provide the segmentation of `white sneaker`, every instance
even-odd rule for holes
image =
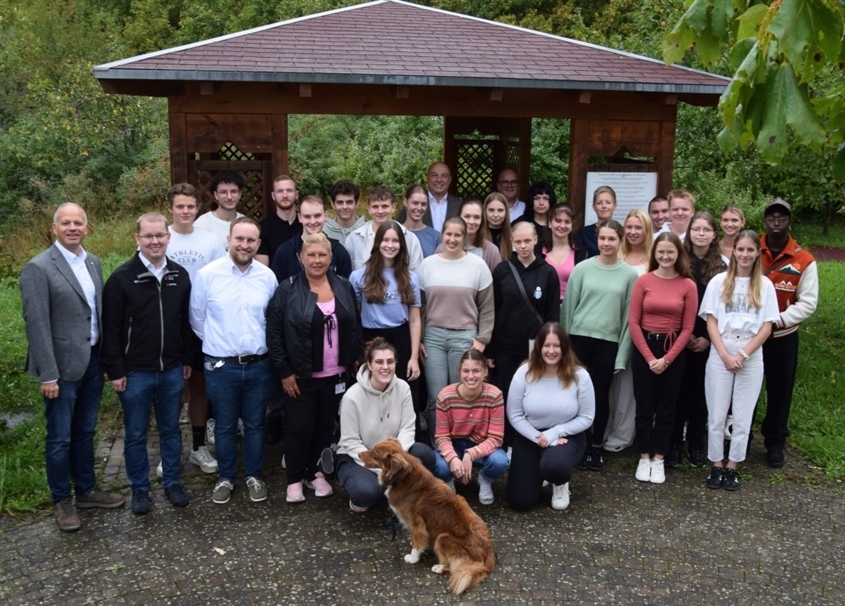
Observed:
[[[506,450],[506,454],[508,461],[508,462],[509,467],[512,459],[512,447],[508,447]]]
[[[285,456],[283,453],[281,460],[281,467],[284,469],[286,469],[286,461]]]
[[[638,481],[646,482],[650,482],[651,470],[651,462],[649,459],[645,459],[641,458],[639,461],[635,476]]]
[[[190,419],[188,409],[188,402],[184,402],[180,413],[179,424],[184,425],[190,423]]]
[[[569,482],[561,485],[553,485],[553,492],[551,504],[552,508],[558,510],[563,510],[567,509],[570,503],[570,497]]]
[[[664,460],[652,459],[650,467],[650,483],[661,484],[665,482],[665,477]]]
[[[206,443],[211,445],[215,445],[215,436],[214,432],[216,423],[215,419],[209,418],[206,425]]]
[[[156,471],[158,477],[161,478],[163,475],[163,463],[164,462],[160,461],[157,466]]]
[[[478,475],[479,493],[479,500],[482,505],[491,505],[494,501],[494,494],[492,488],[492,483],[485,478],[480,474]]]
[[[218,464],[215,458],[210,453],[207,446],[201,446],[196,450],[191,450],[189,461],[194,464],[200,467],[201,471],[208,474],[217,472],[218,468]]]

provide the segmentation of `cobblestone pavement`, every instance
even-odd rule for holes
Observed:
[[[549,508],[551,487],[545,489],[543,505],[531,513],[519,514],[506,507],[503,481],[495,483],[496,503],[486,508],[478,504],[475,483],[458,489],[489,524],[496,549],[497,567],[485,582],[457,599],[445,592],[445,579],[429,571],[434,556],[426,555],[418,565],[407,565],[401,557],[410,550],[404,530],[392,541],[390,530],[382,526],[388,512],[384,505],[362,515],[351,512],[340,486],[333,497],[317,500],[309,490],[305,504],[286,505],[280,447],[268,447],[265,466],[270,495],[264,503],[250,503],[241,479],[229,505],[211,503],[212,477],[204,475],[184,457],[183,474],[193,501],[187,509],[172,508],[156,483],[152,512],[137,517],[127,508],[109,511],[82,510],[83,530],[69,535],[59,532],[50,514],[24,519],[0,518],[0,603],[5,604],[368,604],[801,604],[845,604],[845,493],[840,485],[826,481],[805,461],[790,451],[784,470],[767,469],[760,445],[756,443],[748,463],[741,468],[742,489],[734,493],[707,490],[702,483],[707,472],[687,467],[668,471],[665,485],[642,484],[634,480],[635,460],[631,451],[607,455],[604,472],[577,472],[572,482],[572,504],[565,513]],[[122,469],[122,442],[119,438],[102,441],[99,452],[104,485],[128,491]],[[151,465],[158,463],[156,443],[151,442]]]

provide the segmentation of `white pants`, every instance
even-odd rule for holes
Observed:
[[[604,448],[614,452],[623,450],[634,443],[636,406],[633,388],[633,374],[629,362],[625,369],[613,377],[610,390],[610,415],[604,441]]]
[[[708,458],[713,462],[722,462],[724,454],[725,425],[728,413],[732,406],[733,426],[729,455],[729,461],[740,462],[745,460],[747,447],[754,411],[763,381],[763,363],[762,348],[757,349],[736,373],[729,373],[715,348],[711,346],[711,352],[706,366],[705,391],[708,413]],[[747,344],[753,335],[723,335],[723,342],[728,354],[735,355]]]

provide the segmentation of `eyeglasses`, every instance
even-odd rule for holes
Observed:
[[[696,228],[692,228],[691,227],[690,232],[698,233],[701,234],[712,233],[715,231],[711,228],[707,227],[698,227]]]
[[[515,186],[519,184],[519,180],[502,180],[497,182],[500,183],[498,184],[505,186]]]
[[[764,219],[765,223],[773,225],[784,225],[788,223],[791,217],[785,216],[766,216]]]
[[[138,235],[138,237],[146,242],[151,242],[155,240],[162,241],[166,239],[170,235],[167,233],[160,233],[158,234],[150,234]]]
[[[393,359],[381,360],[382,359],[377,359],[372,361],[372,364],[379,367],[384,366],[395,366],[397,360]]]

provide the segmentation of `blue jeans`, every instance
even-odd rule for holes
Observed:
[[[458,365],[461,357],[472,345],[472,340],[478,332],[474,330],[454,330],[436,327],[426,327],[424,339],[424,344],[427,355],[425,366],[425,375],[428,392],[428,404],[427,408],[430,419],[430,428],[434,428],[434,417],[435,401],[441,390],[448,385],[459,381]]]
[[[70,482],[72,478],[77,495],[86,494],[94,489],[96,481],[94,469],[94,437],[104,381],[99,361],[99,347],[91,349],[90,362],[83,377],[76,381],[58,380],[59,396],[53,400],[45,398],[46,434],[45,456],[47,477],[53,503],[72,497]]]
[[[162,485],[167,488],[180,482],[180,467],[182,436],[179,419],[184,382],[182,365],[163,371],[131,371],[127,373],[126,389],[118,394],[123,410],[125,430],[124,453],[127,475],[132,490],[150,491],[151,487],[149,476],[149,461],[147,451],[147,442],[150,408],[154,408],[157,427],[159,432],[160,448],[163,470]]]
[[[217,368],[219,358],[206,355],[204,366],[207,393],[210,400],[214,402],[215,420],[215,447],[218,463],[218,479],[235,482],[237,459],[237,447],[236,434],[238,418],[243,419],[244,429],[243,447],[245,472],[246,476],[260,478],[264,454],[264,425],[267,402],[271,392],[271,363],[269,357],[247,364],[225,362]]]
[[[473,463],[473,467],[481,467],[480,474],[491,483],[507,471],[509,464],[505,451],[501,448],[497,448],[494,452],[487,456],[477,459]],[[435,449],[436,462],[435,464],[434,475],[446,482],[452,480],[453,478],[449,465],[439,451]],[[452,439],[452,444],[455,451],[459,458],[462,458],[466,450],[477,445],[475,442],[465,438]]]

